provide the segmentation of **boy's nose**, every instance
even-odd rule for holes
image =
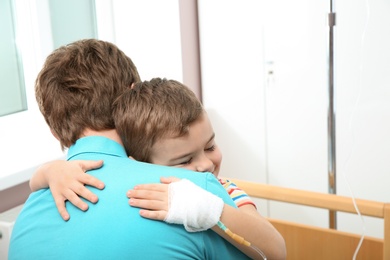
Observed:
[[[203,156],[199,161],[196,167],[196,171],[201,172],[211,172],[211,174],[214,170],[214,165],[212,161],[206,156]]]

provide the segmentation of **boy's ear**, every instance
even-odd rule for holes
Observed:
[[[58,137],[58,136],[53,129],[50,129],[51,132],[54,137],[59,141],[60,141]]]

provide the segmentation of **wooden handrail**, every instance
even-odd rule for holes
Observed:
[[[320,193],[320,192],[307,191],[264,184],[228,178],[233,182],[250,196],[258,198],[266,199],[314,207],[357,214],[351,197],[342,196],[333,194]],[[361,214],[367,216],[382,218],[384,218],[385,203],[375,201],[359,199],[355,199],[356,204]]]
[[[332,194],[288,188],[266,184],[257,183],[243,180],[228,178],[233,182],[250,196],[254,198],[264,199],[314,207],[343,212],[357,214],[351,197],[343,196]],[[382,218],[384,221],[383,258],[384,259],[390,259],[390,203],[359,199],[355,199],[356,204],[361,214],[367,216]]]

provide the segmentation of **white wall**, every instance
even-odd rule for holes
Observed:
[[[328,149],[327,126],[328,92],[328,24],[329,2],[297,1],[245,1],[199,0],[203,96],[205,105],[210,112],[220,146],[224,154],[223,175],[289,187],[324,192],[328,192]],[[336,98],[337,194],[389,202],[390,192],[387,186],[390,181],[389,169],[390,145],[389,118],[390,51],[388,47],[390,34],[390,17],[385,15],[390,9],[389,3],[377,1],[345,1],[336,3]],[[272,203],[260,206],[260,210],[274,217],[322,226],[328,226],[328,212],[278,203]],[[360,234],[363,226],[361,219],[344,214],[338,214],[338,228]],[[381,220],[365,218],[366,234],[379,237],[383,236],[383,225]],[[364,36],[364,28],[367,21],[369,25]],[[371,13],[369,18],[366,14],[367,8]]]
[[[136,65],[142,80],[149,80],[154,77],[165,77],[171,79],[182,80],[181,40],[180,37],[180,24],[179,5],[178,1],[169,1],[149,0],[139,1],[97,0],[96,2],[99,33],[99,39],[106,40],[116,43],[133,61]],[[107,24],[114,27],[106,27]]]

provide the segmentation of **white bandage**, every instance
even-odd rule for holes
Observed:
[[[183,224],[185,228],[188,232],[194,232],[206,230],[217,224],[223,211],[224,203],[222,199],[215,195],[203,189],[186,179],[183,179],[179,181],[169,184],[169,208],[167,216],[164,221],[168,223],[179,224]]]

